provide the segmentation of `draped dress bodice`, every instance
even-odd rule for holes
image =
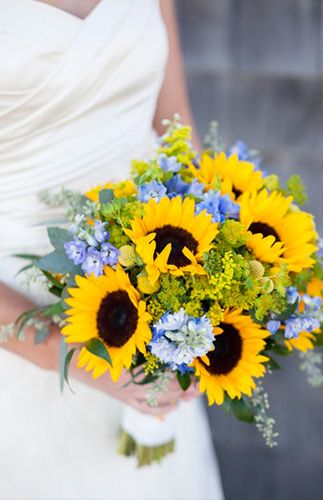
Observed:
[[[44,237],[37,224],[49,215],[37,201],[39,191],[65,186],[73,189],[89,189],[93,184],[126,177],[131,159],[146,155],[152,142],[152,121],[157,98],[164,72],[167,49],[167,41],[157,0],[102,0],[84,20],[44,3],[32,0],[0,0],[0,222],[1,232],[9,235],[0,245],[0,249],[16,250],[29,241],[38,245]]]
[[[84,21],[51,6],[34,0],[0,0],[0,280],[20,290],[15,275],[22,262],[12,258],[12,253],[26,251],[41,253],[47,245],[45,226],[38,224],[55,216],[38,201],[38,193],[43,190],[55,190],[61,186],[82,191],[101,183],[126,177],[131,159],[146,156],[153,143],[152,123],[159,91],[163,78],[167,52],[167,39],[157,0],[102,0]],[[199,401],[183,404],[178,415],[180,422],[177,439],[177,452],[162,464],[138,470],[132,461],[116,455],[116,435],[120,420],[121,403],[105,394],[73,380],[74,395],[68,391],[60,393],[57,373],[44,370],[0,348],[0,407],[1,415],[0,438],[0,500],[217,500],[223,499],[210,433]],[[33,283],[27,294],[38,304],[45,300]]]

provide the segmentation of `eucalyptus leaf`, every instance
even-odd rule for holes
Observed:
[[[56,250],[51,253],[45,256],[39,260],[36,264],[41,270],[56,273],[62,273],[60,274],[70,273],[77,274],[81,268],[79,266],[75,266],[71,260],[69,260],[65,252],[66,251],[62,251]]]
[[[240,420],[247,423],[253,423],[255,422],[255,418],[251,408],[246,402],[243,398],[240,399],[236,398],[231,400],[231,408],[235,416]]]
[[[14,257],[26,260],[30,260],[32,261],[37,260],[41,258],[40,256],[34,254],[30,254],[18,253],[13,255]]]
[[[99,192],[99,201],[101,205],[107,204],[108,203],[112,201],[114,197],[114,193],[112,189],[104,189]]]
[[[37,345],[43,342],[48,338],[50,331],[49,332],[49,327],[46,325],[45,325],[39,330],[37,330],[37,331],[34,338],[34,343]]]
[[[96,338],[91,338],[85,345],[88,351],[106,361],[112,366],[112,361],[107,349],[105,345],[100,339]]]
[[[64,251],[64,244],[72,240],[73,238],[72,234],[68,231],[65,229],[58,227],[49,227],[47,230],[49,239],[51,243],[55,249],[60,251]]]

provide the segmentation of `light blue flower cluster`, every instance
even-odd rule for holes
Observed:
[[[180,369],[181,372],[185,372],[188,365],[193,362],[194,358],[205,355],[208,352],[213,349],[214,336],[212,324],[206,316],[200,318],[196,318],[188,315],[182,307],[179,312],[173,313],[165,313],[159,321],[153,325],[153,337],[150,346],[151,352],[165,363],[169,363],[174,369]]]
[[[165,196],[167,192],[167,188],[161,183],[154,180],[153,180],[148,183],[144,184],[142,184],[139,188],[138,193],[138,197],[141,202],[147,203],[150,199],[154,199],[157,203],[159,202],[161,198]]]
[[[288,287],[287,292],[287,299],[290,304],[294,304],[298,299],[298,302],[302,301],[304,305],[304,309],[300,311],[299,307],[287,320],[283,322],[278,319],[274,318],[267,322],[266,327],[273,335],[278,331],[282,324],[285,324],[285,335],[286,339],[297,338],[302,331],[311,332],[319,328],[320,324],[323,320],[321,308],[322,300],[320,297],[312,297],[307,294],[301,296],[295,287]]]
[[[90,232],[83,231],[79,232],[77,238],[75,235],[74,239],[64,245],[65,251],[69,259],[72,260],[75,265],[81,265],[82,270],[88,275],[93,274],[97,276],[103,275],[103,269],[104,265],[114,266],[117,264],[119,255],[119,250],[110,243],[108,242],[109,234],[106,228],[106,224],[100,221],[95,221],[92,231]]]
[[[203,194],[203,200],[196,205],[196,212],[197,214],[205,210],[212,215],[213,222],[222,222],[228,218],[235,219],[239,219],[240,212],[238,204],[232,201],[229,195],[222,195],[218,192],[211,190],[208,192]]]
[[[246,161],[250,162],[254,164],[255,170],[260,170],[261,166],[262,159],[258,152],[253,150],[250,150],[245,142],[238,140],[233,145],[229,150],[228,153],[229,155],[236,154],[238,157],[240,161]]]
[[[178,159],[174,156],[168,156],[164,153],[163,153],[159,155],[158,159],[158,163],[160,167],[164,172],[168,172],[175,173],[179,171],[181,167],[181,164],[176,160]]]
[[[166,182],[167,192],[167,197],[171,198],[179,195],[183,197],[189,195],[199,198],[203,198],[204,188],[205,186],[196,179],[189,183],[184,182],[179,174],[173,176],[170,180]]]

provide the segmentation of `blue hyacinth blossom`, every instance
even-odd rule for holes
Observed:
[[[202,356],[213,349],[214,336],[213,329],[210,319],[205,316],[200,318],[196,318],[185,313],[185,311],[182,307],[178,313],[166,313],[157,323],[153,325],[153,337],[150,346],[151,352],[165,363],[169,363],[172,367],[191,363],[197,357]]]

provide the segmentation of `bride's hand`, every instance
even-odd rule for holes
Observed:
[[[177,405],[180,401],[188,401],[195,398],[200,394],[197,386],[193,383],[187,391],[182,390],[176,378],[172,378],[167,384],[165,392],[160,393],[157,397],[157,406],[152,406],[148,404],[147,399],[148,391],[152,388],[151,384],[141,385],[129,384],[130,378],[128,373],[124,372],[118,382],[115,386],[114,397],[124,402],[142,412],[158,416],[161,416],[175,409]]]

